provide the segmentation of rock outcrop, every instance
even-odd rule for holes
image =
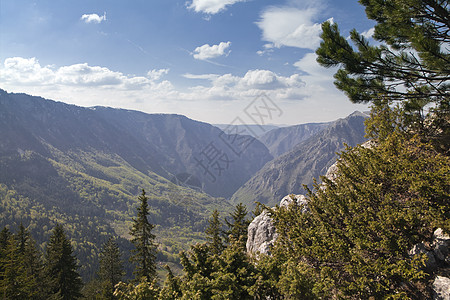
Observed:
[[[270,250],[279,235],[276,232],[274,224],[272,219],[267,211],[263,211],[259,216],[255,217],[248,227],[248,237],[246,247],[248,253],[257,254],[257,253],[266,254],[270,254]],[[307,200],[304,195],[295,195],[291,194],[284,197],[280,202],[280,207],[288,207],[292,202],[298,205],[302,205],[302,212],[308,212]]]
[[[425,268],[431,271],[435,270],[439,265],[446,264],[450,262],[448,245],[450,244],[450,236],[444,233],[442,229],[438,228],[433,234],[433,239],[431,244],[420,243],[413,246],[413,248],[409,251],[409,255],[412,256],[420,254],[426,254],[427,258]]]
[[[433,283],[432,287],[433,291],[433,300],[450,300],[450,278],[445,277],[441,276],[437,276]]]
[[[258,254],[256,253],[266,254],[270,254],[270,250],[273,244],[276,240],[278,235],[277,235],[273,221],[269,215],[268,211],[263,211],[260,215],[255,218],[250,224],[248,228],[248,237],[246,245],[247,251],[249,253]]]

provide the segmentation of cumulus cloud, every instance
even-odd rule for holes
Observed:
[[[230,41],[226,42],[222,42],[217,45],[213,45],[211,46],[208,44],[203,45],[198,47],[194,50],[193,56],[195,59],[202,60],[206,60],[229,54],[232,50],[228,50],[231,45]]]
[[[7,58],[4,62],[3,68],[0,69],[2,81],[19,85],[39,85],[44,86],[53,85],[87,87],[102,87],[113,86],[118,88],[139,89],[148,86],[155,86],[154,81],[160,79],[160,77],[167,73],[168,69],[153,70],[147,73],[148,77],[138,76],[127,76],[120,72],[113,71],[107,68],[98,66],[91,66],[86,63],[83,63],[60,67],[56,69],[48,66],[41,66],[39,62],[36,58],[28,58],[14,57],[12,58]]]
[[[238,2],[243,2],[247,0],[192,0],[192,1],[188,6],[189,9],[193,9],[196,12],[201,12],[209,14],[215,14],[221,11],[226,9],[226,7],[234,4]]]
[[[106,12],[102,15],[104,16],[100,16],[97,14],[84,14],[81,16],[81,20],[82,20],[86,23],[100,23],[104,21],[106,21]]]
[[[248,71],[242,76],[237,76],[230,74],[219,75],[215,74],[203,74],[199,75],[187,74],[183,76],[190,79],[202,79],[209,80],[210,85],[200,85],[192,87],[190,94],[184,94],[186,98],[199,97],[206,99],[221,100],[233,100],[249,98],[259,94],[263,91],[272,95],[280,99],[300,99],[304,97],[302,91],[304,84],[298,74],[287,76],[282,76],[268,70],[262,70],[257,69]]]
[[[256,23],[262,31],[262,39],[272,43],[274,47],[278,47],[287,46],[310,49],[314,50],[319,46],[320,42],[321,24],[313,21],[316,17],[318,13],[318,9],[312,8],[301,9],[289,7],[270,7],[262,13],[259,21]]]
[[[300,74],[282,75],[265,69],[253,69],[239,75],[230,73],[222,74],[183,74],[187,80],[186,87],[175,87],[169,80],[161,80],[162,76],[168,73],[168,69],[155,69],[142,76],[128,75],[99,66],[93,66],[83,63],[59,67],[41,64],[36,58],[27,58],[15,57],[6,59],[0,65],[0,87],[10,92],[22,92],[83,106],[101,105],[134,109],[151,113],[181,113],[195,119],[211,122],[229,122],[262,92],[276,102],[284,112],[284,122],[300,123],[317,121],[313,116],[326,114],[322,120],[332,120],[343,116],[359,108],[347,100],[344,94],[333,87],[333,70],[322,68],[315,62],[315,53],[309,53],[294,65],[301,70]]]
[[[375,29],[375,28],[373,27],[361,33],[361,35],[367,39],[373,38],[372,37],[374,33]]]
[[[147,75],[152,81],[156,81],[162,78],[163,76],[168,74],[169,70],[170,69],[153,69],[148,72]]]

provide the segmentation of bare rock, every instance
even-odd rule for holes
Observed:
[[[448,247],[450,243],[450,236],[444,233],[442,229],[440,228],[439,228],[434,232],[433,237],[433,253],[437,260],[442,261],[449,263],[449,251]]]
[[[255,253],[270,254],[270,249],[273,244],[277,238],[277,234],[275,231],[275,226],[273,225],[273,221],[270,217],[267,211],[263,211],[260,215],[255,218],[250,224],[248,228],[248,237],[246,245],[247,251],[249,253]]]
[[[450,300],[450,278],[441,276],[437,276],[433,283],[432,287],[433,291],[433,300]]]
[[[292,203],[294,203],[298,205],[302,205],[303,206],[302,211],[304,213],[308,211],[309,211],[307,198],[304,195],[298,194],[299,195],[291,194],[286,196],[281,200],[280,205],[280,207],[284,207],[286,208]]]
[[[272,219],[267,211],[263,211],[259,216],[255,217],[249,225],[248,230],[248,237],[246,245],[247,251],[249,253],[255,254],[259,253],[264,254],[270,254],[270,250],[279,235],[276,232],[274,224]],[[302,213],[309,211],[306,197],[303,195],[296,195],[292,194],[284,197],[280,202],[280,207],[288,208],[291,203],[295,203],[298,205],[302,205]]]

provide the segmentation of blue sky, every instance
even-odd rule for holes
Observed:
[[[211,123],[230,123],[237,117],[263,93],[283,112],[265,122],[277,124],[294,124],[334,120],[347,115],[356,110],[364,110],[367,106],[351,104],[332,84],[334,71],[321,68],[315,61],[314,49],[319,45],[320,23],[330,19],[338,23],[344,35],[354,28],[369,35],[374,24],[366,18],[363,7],[354,0],[286,0],[276,1],[254,0],[190,0],[186,1],[164,0],[88,0],[38,0],[0,0],[0,87],[10,92],[22,92],[83,106],[108,106],[138,110],[150,113],[179,113],[194,119]],[[242,116],[242,123],[253,123]]]

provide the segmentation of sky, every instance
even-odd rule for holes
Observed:
[[[337,69],[325,69],[316,63],[315,49],[320,45],[321,23],[330,19],[338,24],[342,34],[347,35],[354,28],[370,38],[374,23],[366,18],[363,7],[355,0],[281,0],[277,1],[257,0],[120,0],[0,0],[0,88],[9,92],[24,93],[86,107],[105,106],[143,111],[149,113],[176,113],[197,120],[214,124],[255,123],[292,125],[304,123],[329,121],[344,117],[356,110],[366,110],[368,106],[352,104],[333,84],[333,75]],[[262,111],[262,105],[276,107],[272,112],[267,110],[264,118],[252,118],[249,108]]]

